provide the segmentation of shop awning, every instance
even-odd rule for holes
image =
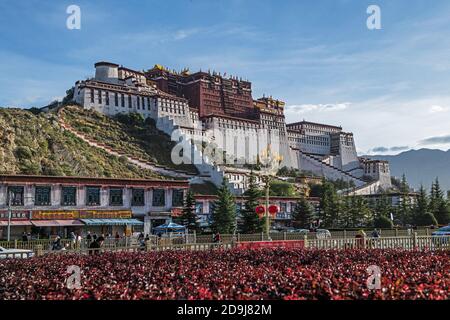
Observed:
[[[12,220],[10,225],[13,226],[30,226],[33,224],[28,220],[16,221]],[[8,221],[0,221],[0,227],[7,227],[8,225]]]
[[[84,224],[78,220],[35,220],[31,222],[33,223],[32,224],[37,227],[58,227],[75,226],[73,227],[80,226],[84,226]]]
[[[84,226],[84,224],[79,220],[55,220],[59,225],[60,226],[72,226],[76,227],[80,226]]]
[[[145,224],[143,222],[136,219],[81,219],[81,221],[85,224],[89,226],[116,225],[141,225]]]

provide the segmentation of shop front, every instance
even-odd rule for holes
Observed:
[[[4,210],[0,210],[0,240],[6,240],[8,236],[8,224],[10,231],[10,239],[17,239],[21,238],[24,233],[29,234],[32,230],[32,224],[30,220],[30,210],[10,210],[12,211]]]

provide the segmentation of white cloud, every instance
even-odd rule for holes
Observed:
[[[450,109],[447,107],[443,107],[439,105],[434,105],[430,107],[429,112],[432,113],[438,113],[447,111]]]
[[[341,111],[347,109],[350,105],[350,103],[346,102],[346,103],[324,104],[311,104],[291,105],[286,107],[286,111],[289,112],[299,114],[314,112],[322,112]]]

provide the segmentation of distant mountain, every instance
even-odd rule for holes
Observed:
[[[429,191],[432,181],[438,176],[442,190],[450,190],[450,150],[446,151],[431,149],[420,149],[418,150],[411,150],[395,155],[389,155],[385,156],[381,155],[367,156],[363,156],[372,159],[386,160],[390,162],[391,175],[398,177],[401,177],[404,172],[410,185],[411,186],[418,189],[422,183]]]

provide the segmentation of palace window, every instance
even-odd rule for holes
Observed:
[[[145,107],[145,98],[144,97],[140,98],[142,99],[142,108],[144,111]]]
[[[132,189],[132,206],[144,206],[145,204],[144,193],[144,189]]]
[[[105,93],[105,101],[106,105],[110,106],[109,105],[109,93],[107,90]]]
[[[8,187],[9,202],[11,206],[23,206],[24,204],[24,187],[22,186],[10,186],[12,187]]]
[[[140,97],[138,96],[136,97],[137,103],[137,109],[140,109]]]
[[[91,103],[94,103],[94,89],[90,89],[90,97]]]
[[[124,107],[125,107],[125,98],[124,94],[121,94],[121,106]]]
[[[38,206],[47,206],[51,204],[51,187],[45,186],[36,186],[35,189],[35,205]]]
[[[75,206],[76,204],[76,187],[62,187],[62,191],[61,204],[63,206]]]
[[[198,201],[195,205],[195,212],[197,215],[202,214],[203,214],[203,203],[199,202]]]
[[[100,187],[87,187],[86,190],[86,205],[91,206],[99,206],[100,204]]]
[[[150,97],[147,97],[147,102],[148,110],[150,110]]]
[[[155,189],[154,188],[153,193],[152,205],[156,207],[160,207],[165,206],[165,190],[163,189]]]
[[[101,104],[102,104],[102,91],[100,90],[98,90],[98,103]]]
[[[132,108],[132,97],[130,94],[128,97],[128,107],[131,108]]]
[[[110,188],[109,195],[109,202],[111,206],[122,206],[123,204],[123,189],[119,188]]]
[[[172,206],[175,207],[179,207],[183,206],[184,198],[184,191],[181,189],[175,189],[174,191],[173,189],[172,200]]]
[[[115,93],[114,97],[115,101],[115,106],[118,106],[118,93]]]

